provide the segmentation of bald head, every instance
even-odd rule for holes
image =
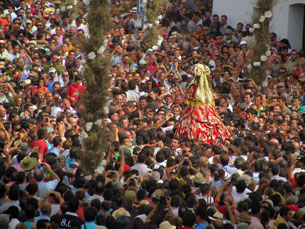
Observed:
[[[49,202],[45,202],[41,205],[40,210],[41,214],[44,215],[49,216],[51,215],[52,207],[50,203]]]

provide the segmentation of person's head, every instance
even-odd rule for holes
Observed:
[[[220,163],[223,165],[221,166],[225,166],[228,165],[229,161],[229,157],[227,153],[224,153],[220,155]]]
[[[39,140],[43,140],[46,136],[47,132],[46,134],[46,129],[42,128],[40,128],[39,130],[38,128],[37,135],[37,136]]]
[[[79,206],[79,202],[77,198],[73,196],[69,201],[69,211],[72,212],[76,212],[78,210]]]
[[[220,20],[222,25],[226,25],[227,23],[227,16],[226,15],[222,15]]]
[[[280,165],[278,164],[274,164],[271,169],[272,174],[274,175],[278,175],[280,172]]]
[[[84,212],[84,217],[86,222],[91,222],[95,221],[95,219],[97,215],[97,209],[94,207],[89,207],[85,209]]]
[[[76,76],[74,80],[75,81],[75,85],[78,86],[80,86],[82,83],[82,78],[81,80],[80,76]]]
[[[290,207],[288,206],[282,206],[280,209],[280,217],[281,215],[284,219],[285,218],[286,221],[291,221],[293,217],[293,216],[292,212],[293,213]]]
[[[146,157],[145,153],[140,153],[138,156],[138,162],[141,163],[145,163],[146,159]]]
[[[237,193],[243,193],[245,190],[247,186],[245,181],[243,180],[238,180],[236,184],[236,189]]]
[[[249,93],[245,93],[244,98],[245,105],[246,103],[247,105],[251,103],[252,99],[252,95]]]
[[[49,216],[51,215],[52,207],[50,203],[49,202],[45,202],[41,205],[40,210],[41,214],[44,215]]]
[[[9,192],[9,196],[8,194],[10,200],[12,201],[17,200],[19,200],[19,194],[20,190],[18,185],[17,184],[13,184],[10,188]]]
[[[194,225],[196,221],[196,215],[190,210],[186,210],[183,215],[183,226],[191,228],[193,228]]]
[[[46,219],[40,219],[42,220],[38,220],[36,224],[36,229],[47,229],[51,228],[51,223]]]
[[[252,202],[251,210],[251,214],[255,216],[259,215],[260,213],[261,208],[260,203],[256,202],[254,202],[253,204]]]
[[[27,219],[33,219],[35,216],[36,208],[31,204],[27,204],[25,207],[25,215]]]
[[[36,170],[34,173],[34,177],[37,182],[40,182],[44,180],[44,175],[43,171],[39,170]]]
[[[180,146],[179,139],[175,138],[174,137],[171,141],[171,148],[174,150],[178,149]]]

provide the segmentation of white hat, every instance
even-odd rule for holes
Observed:
[[[217,211],[217,212],[214,213],[212,217],[210,215],[208,218],[213,221],[217,221],[215,220],[219,219],[223,220],[223,214]]]
[[[140,60],[139,63],[139,65],[145,65],[146,63],[146,61],[144,60]]]
[[[130,11],[132,13],[137,13],[137,7],[133,7]]]
[[[176,229],[176,226],[171,225],[168,221],[163,221],[165,222],[162,222],[159,226],[160,229]]]
[[[127,211],[122,207],[113,212],[112,216],[116,219],[122,216],[126,216],[130,217],[130,213]]]
[[[203,176],[202,173],[196,173],[196,174],[192,180],[194,183],[201,184],[206,183],[206,181]]]
[[[52,67],[51,67],[48,72],[49,73],[55,73],[56,71],[56,69]]]
[[[23,81],[22,84],[23,87],[27,87],[26,86],[31,84],[31,80],[29,79],[27,79]]]
[[[239,45],[242,46],[243,45],[247,45],[247,42],[243,40],[242,40]]]

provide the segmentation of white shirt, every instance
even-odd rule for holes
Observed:
[[[15,229],[18,223],[20,223],[20,221],[18,219],[14,218],[12,218],[9,224],[9,229]]]
[[[139,172],[139,176],[143,177],[144,178],[146,172],[150,171],[152,170],[148,168],[146,164],[142,163],[138,163],[136,164],[129,169],[132,170],[137,170]]]
[[[243,193],[239,193],[236,191],[236,187],[234,185],[232,188],[232,195],[235,201],[236,205],[241,201],[245,200],[245,199],[249,198],[249,197],[248,193],[252,193],[251,192],[250,190],[246,188]]]
[[[88,198],[86,202],[89,204],[90,204],[92,200],[97,199],[99,199],[101,203],[102,202],[104,201],[104,197],[99,195],[94,194],[94,195]]]
[[[127,98],[127,102],[130,101],[136,101],[138,104],[140,96],[140,95],[133,90],[129,90],[126,92]]]
[[[51,192],[54,191],[57,186],[58,182],[59,184],[58,179],[57,181],[56,179],[51,181],[45,182],[43,181],[37,182],[40,192],[40,198],[43,198],[44,196],[47,192]]]

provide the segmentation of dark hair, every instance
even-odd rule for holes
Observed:
[[[135,80],[131,80],[128,82],[128,86],[129,90],[135,90],[136,88],[136,81]]]
[[[77,198],[73,196],[69,201],[69,211],[74,212],[76,212],[78,210],[79,206],[79,202]]]
[[[97,215],[97,211],[98,212],[96,208],[94,207],[89,207],[85,209],[84,214],[85,221],[88,222],[94,221]]]
[[[36,229],[45,229],[46,227],[46,223],[50,222],[46,219],[41,219],[37,221],[36,225]]]
[[[186,210],[183,215],[183,225],[186,227],[191,227],[191,229],[194,225],[196,221],[196,216],[192,211],[188,210]]]
[[[46,134],[46,130],[42,128],[40,128],[39,130],[38,128],[37,135],[38,139],[40,139],[40,140],[44,138]]]
[[[25,214],[27,219],[30,219],[35,217],[35,214],[36,210],[34,206],[30,204],[27,204],[25,207]]]
[[[254,216],[255,215],[260,213],[260,207],[261,209],[260,203],[256,202],[255,202],[253,203],[252,204],[251,208],[251,212]]]
[[[274,164],[271,169],[271,171],[273,175],[277,175],[279,173],[280,169],[280,165],[278,164]]]
[[[286,216],[291,209],[291,208],[287,206],[283,206],[281,207],[279,212],[281,216]]]
[[[159,162],[159,163],[164,161],[165,160],[164,153],[162,151],[158,151],[158,153],[156,155],[156,161]]]
[[[144,163],[146,161],[146,157],[145,153],[141,153],[138,155],[138,159],[139,163]]]
[[[61,141],[61,137],[59,136],[55,136],[57,137],[54,137],[52,142],[53,142],[54,147],[56,147],[60,145]]]
[[[236,184],[236,189],[237,193],[243,193],[247,186],[245,181],[243,180],[238,180]]]
[[[19,198],[19,192],[20,190],[18,185],[17,184],[13,184],[10,188],[9,193],[9,198],[11,201],[14,200],[18,200]]]

